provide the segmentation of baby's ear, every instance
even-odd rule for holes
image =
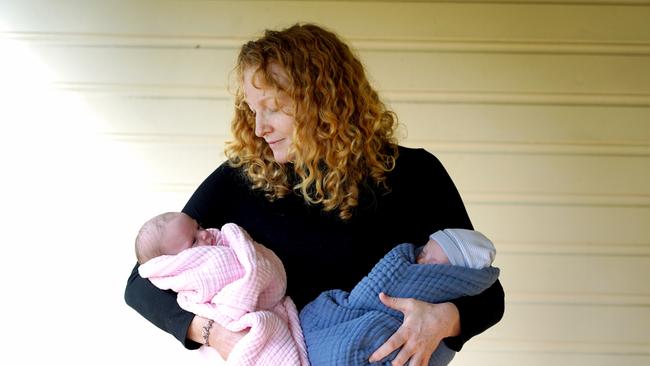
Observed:
[[[420,263],[425,260],[427,253],[427,245],[426,245],[419,248],[417,248],[415,252],[416,256],[416,263]]]
[[[424,252],[423,250],[419,250],[421,251],[417,252],[416,259],[416,263],[420,263],[423,260],[424,256]]]

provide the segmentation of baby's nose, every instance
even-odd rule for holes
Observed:
[[[215,242],[213,235],[208,231],[204,229],[201,229],[198,234],[199,241],[201,245],[215,245],[214,240]]]

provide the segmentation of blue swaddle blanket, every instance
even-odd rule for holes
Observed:
[[[300,320],[304,335],[311,366],[369,365],[368,359],[402,324],[403,314],[387,307],[380,302],[378,295],[382,291],[390,296],[412,298],[432,303],[438,303],[464,296],[479,294],[495,282],[499,274],[499,269],[494,267],[475,269],[449,265],[432,265],[416,264],[416,247],[412,244],[400,244],[389,252],[354,288],[350,293],[340,290],[332,290],[324,292],[316,299],[304,307],[300,313]],[[429,361],[430,366],[447,365],[456,353],[441,342]],[[376,364],[388,365],[396,357],[398,349],[381,362]]]

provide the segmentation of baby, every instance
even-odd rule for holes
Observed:
[[[140,264],[138,271],[143,278],[147,278],[159,289],[177,291],[177,301],[181,308],[210,320],[204,328],[204,344],[208,344],[209,334],[212,324],[216,323],[233,332],[238,332],[248,329],[248,333],[238,342],[229,355],[225,365],[246,365],[273,366],[277,365],[300,366],[308,365],[306,350],[295,304],[286,294],[286,273],[281,261],[272,251],[253,240],[242,227],[229,222],[220,229],[204,229],[194,219],[181,212],[169,212],[156,216],[145,223],[139,231],[135,243],[136,255]],[[201,352],[210,352],[208,347],[203,347]]]
[[[392,297],[412,298],[431,303],[440,303],[464,296],[476,295],[490,286],[497,279],[499,270],[491,266],[496,254],[495,248],[491,241],[479,232],[465,229],[444,229],[431,234],[427,243],[419,247],[410,243],[400,244],[387,253],[359,283],[349,292],[337,289],[324,292],[301,310],[300,319],[311,366],[370,365],[369,357],[397,331],[402,322],[403,314],[384,305],[379,298],[380,291]],[[442,342],[431,356],[428,366],[448,365],[455,353]],[[396,356],[397,350],[381,361],[381,365],[389,365]]]

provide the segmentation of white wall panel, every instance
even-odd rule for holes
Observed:
[[[222,50],[187,50],[160,48],[112,48],[90,47],[60,47],[48,45],[34,45],[29,48],[42,59],[46,61],[53,75],[54,82],[63,83],[87,83],[129,85],[148,84],[171,88],[191,85],[218,87],[225,91],[228,78],[228,72],[233,68],[237,53],[234,49]]]
[[[519,154],[482,154],[444,153],[438,154],[445,162],[449,169],[454,171],[457,184],[467,191],[476,192],[520,193],[602,195],[604,200],[609,195],[649,196],[637,204],[649,205],[650,187],[647,183],[647,173],[650,168],[650,156],[610,156]],[[435,151],[434,143],[431,150]],[[634,200],[629,204],[635,204]]]
[[[512,203],[508,204],[490,203],[474,203],[466,198],[470,215],[476,228],[486,232],[497,242],[502,241],[526,244],[548,243],[557,245],[586,244],[596,247],[600,245],[616,246],[621,245],[649,245],[650,227],[647,223],[650,212],[649,207],[624,207],[573,205],[536,205]],[[594,267],[594,276],[598,272]]]
[[[585,93],[594,94],[647,94],[650,90],[650,75],[646,72],[650,57],[629,57],[594,55],[492,54],[440,53],[414,52],[410,54],[393,52],[361,52],[361,56],[373,77],[380,74],[381,78],[375,77],[380,88],[384,90],[415,91],[446,91],[552,93],[573,94]],[[385,70],[392,70],[384,74]]]
[[[504,142],[534,145],[544,143],[550,144],[583,145],[591,146],[594,150],[613,145],[623,148],[632,146],[647,146],[650,139],[650,128],[648,128],[648,109],[644,107],[625,107],[609,108],[601,106],[564,106],[544,105],[476,104],[464,103],[452,104],[442,103],[438,104],[410,103],[391,103],[402,123],[408,126],[406,138],[416,141],[427,140],[452,143],[477,142],[495,143]]]
[[[535,296],[539,301],[543,301],[545,292],[559,298],[564,295],[565,301],[575,301],[579,299],[595,302],[599,305],[607,300],[616,301],[618,296],[620,305],[633,305],[628,302],[637,301],[636,305],[650,306],[650,288],[641,281],[630,281],[631,278],[650,278],[650,258],[646,256],[622,256],[590,255],[586,253],[579,255],[562,253],[556,254],[533,253],[529,254],[511,254],[506,251],[500,254],[498,265],[503,267],[503,284],[511,291],[512,297],[523,299],[527,296]],[[527,273],[527,276],[516,276],[517,273]],[[594,276],[593,269],[598,268],[598,274]]]
[[[593,346],[600,345],[606,350],[608,342],[612,344],[612,348],[618,347],[625,349],[625,344],[636,345],[636,350],[640,351],[650,335],[650,311],[647,306],[580,306],[560,304],[556,305],[536,304],[512,304],[508,310],[508,316],[499,328],[504,339],[515,339],[527,342],[550,342],[585,343]],[[594,347],[590,352],[599,352]],[[629,322],[629,319],[638,319],[634,322]],[[496,334],[492,333],[494,339],[498,339]],[[621,328],[621,322],[627,325]],[[582,350],[578,346],[577,353]]]
[[[10,1],[2,3],[3,27],[9,31],[144,34],[161,36],[193,34],[220,37],[247,37],[269,26],[284,25],[298,21],[324,22],[347,38],[359,38],[425,40],[436,38],[444,39],[505,40],[537,40],[558,43],[572,42],[587,43],[638,42],[647,44],[650,34],[646,21],[650,15],[647,2],[638,1],[639,6],[629,6],[633,1],[623,1],[620,7],[610,5],[615,1],[608,1],[606,5],[585,1],[579,4],[574,0],[556,3],[535,1],[515,2],[442,2],[431,1],[411,2],[389,1],[208,1],[154,0],[95,2],[86,5],[78,0],[60,0],[54,8],[48,0],[31,0],[22,2]]]
[[[217,99],[207,98],[171,98],[149,97],[128,97],[96,93],[86,93],[83,99],[85,104],[98,114],[97,130],[102,133],[115,138],[141,138],[145,139],[157,136],[168,136],[172,139],[177,135],[195,135],[202,138],[230,136],[230,122],[234,108],[232,98]]]

